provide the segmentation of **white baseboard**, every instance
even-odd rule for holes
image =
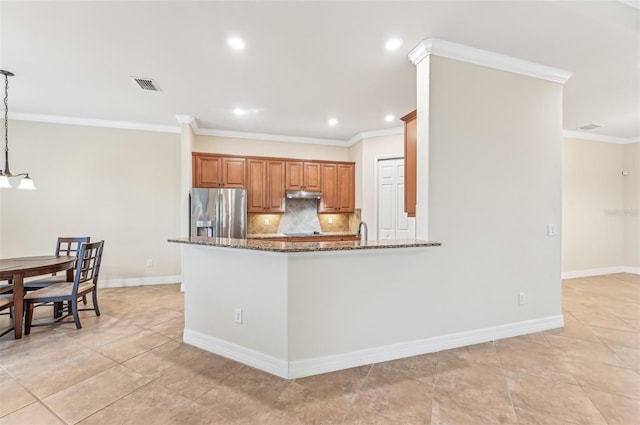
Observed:
[[[570,279],[604,275],[622,273],[627,273],[640,275],[640,267],[618,266],[612,267],[580,270],[564,272],[561,273],[561,279]]]
[[[564,326],[563,315],[558,315],[504,325],[405,342],[340,354],[289,362],[210,336],[197,332],[185,329],[183,338],[184,342],[214,353],[240,362],[286,379],[293,379],[355,367],[429,353],[547,330]]]
[[[130,287],[131,286],[157,285],[164,284],[172,284],[181,283],[182,279],[182,275],[177,275],[173,276],[161,276],[149,277],[127,278],[103,280],[99,280],[99,287],[103,288]]]
[[[183,342],[222,356],[267,372],[285,379],[290,379],[288,369],[288,363],[284,360],[223,340],[212,336],[206,335],[196,331],[190,330],[185,328],[183,334]]]

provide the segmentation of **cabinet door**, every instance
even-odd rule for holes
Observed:
[[[246,188],[246,167],[245,169],[246,163],[245,158],[222,157],[222,168],[223,172],[222,181],[222,186],[226,188]]]
[[[303,189],[309,191],[320,191],[322,186],[321,185],[322,178],[321,177],[321,164],[316,163],[304,162],[304,182]]]
[[[221,186],[221,177],[222,172],[221,167],[221,161],[219,157],[201,156],[194,156],[193,159],[193,182],[192,180],[193,187],[200,188],[213,188]]]
[[[405,194],[405,203],[404,207],[408,217],[415,217],[416,209],[416,181],[417,159],[417,115],[415,110],[401,118],[405,123],[404,147],[405,161],[405,182],[404,186]]]
[[[286,184],[285,186],[286,190],[303,190],[304,182],[304,163],[296,161],[286,161]]]
[[[250,212],[258,212],[256,213],[264,212],[265,200],[266,167],[266,162],[263,160],[248,159],[248,163],[247,206],[247,211]]]
[[[337,164],[321,163],[321,169],[322,191],[323,195],[319,209],[320,212],[337,212],[339,207],[337,189],[338,179]]]
[[[265,188],[266,194],[265,207],[268,209],[270,213],[281,213],[285,212],[285,161],[269,160],[270,161],[265,161],[267,166],[266,171],[266,183]]]
[[[354,164],[337,164],[337,196],[338,208],[341,213],[353,212],[355,207],[354,184],[355,177],[354,172]]]

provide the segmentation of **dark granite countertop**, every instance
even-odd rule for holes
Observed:
[[[168,242],[218,247],[288,253],[351,250],[401,248],[411,248],[420,247],[441,246],[440,242],[425,241],[419,240],[372,240],[364,242],[358,241],[318,242],[290,242],[272,241],[261,239],[232,239],[222,238],[192,237],[190,238],[181,238],[169,239]]]

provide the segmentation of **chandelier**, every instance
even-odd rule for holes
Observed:
[[[35,187],[32,179],[30,178],[28,173],[11,174],[9,167],[8,133],[8,76],[14,76],[14,74],[8,71],[0,70],[0,74],[4,75],[5,79],[5,95],[4,99],[5,111],[5,159],[4,170],[0,170],[0,188],[10,188],[11,186],[8,178],[20,177],[24,176],[20,182],[18,189],[28,189],[33,190]]]

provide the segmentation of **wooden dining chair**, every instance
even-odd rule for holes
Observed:
[[[90,237],[86,237],[58,237],[56,246],[55,255],[77,256],[82,243],[90,243]],[[25,291],[31,291],[46,287],[55,284],[66,282],[66,274],[56,275],[55,273],[52,275],[47,277],[26,282],[23,283]]]
[[[10,310],[9,315],[11,320],[13,320],[12,310],[13,304],[13,294],[7,292],[0,294],[0,311],[8,309]],[[14,330],[14,326],[11,327],[1,332],[0,333],[0,337],[1,337],[10,332]]]
[[[100,313],[97,296],[98,280],[102,256],[104,241],[99,242],[81,244],[76,265],[73,282],[66,282],[58,283],[27,293],[24,298],[25,306],[25,335],[29,335],[32,326],[43,326],[59,323],[64,323],[63,319],[72,316],[77,329],[82,328],[78,312],[86,310],[94,310],[98,317]],[[43,323],[32,325],[33,311],[36,306],[55,304],[67,302],[67,314],[49,323]],[[93,308],[78,309],[78,300],[89,293],[92,293]]]

